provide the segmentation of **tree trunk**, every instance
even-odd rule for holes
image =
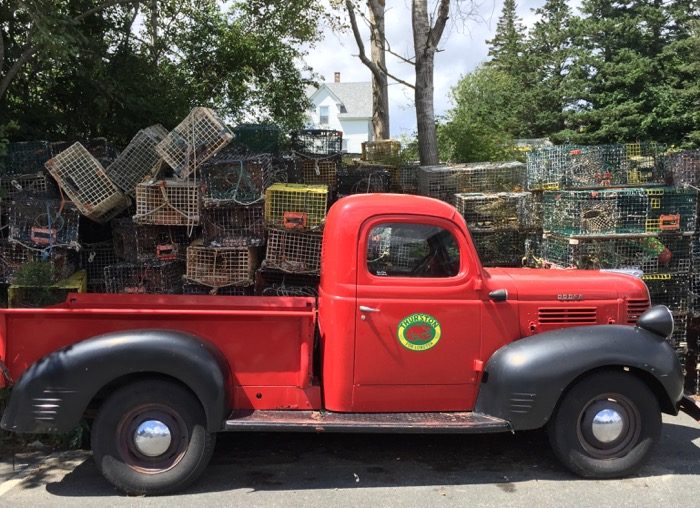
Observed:
[[[436,49],[431,32],[431,27],[428,14],[427,0],[412,0],[412,17],[415,57],[415,101],[417,126],[419,157],[421,165],[435,165],[439,163],[437,147],[437,133],[435,123],[433,95],[434,89],[434,57]]]
[[[372,72],[373,98],[373,114],[372,119],[373,135],[375,140],[390,139],[389,101],[388,96],[388,80],[386,72]],[[368,0],[370,32],[371,60],[379,70],[386,69],[385,42],[385,5],[384,0]]]

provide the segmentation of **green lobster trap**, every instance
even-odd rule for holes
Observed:
[[[417,189],[419,194],[436,198],[450,203],[454,203],[454,195],[458,193],[489,192],[519,192],[525,189],[525,164],[515,161],[509,162],[490,162],[453,165],[422,166],[417,169]]]
[[[535,202],[530,192],[521,192],[517,193],[462,193],[454,195],[456,208],[465,219],[470,231],[490,231],[516,229],[532,229],[535,225]]]
[[[267,226],[284,230],[315,230],[321,228],[326,218],[328,198],[328,187],[324,185],[311,185],[275,183],[266,190],[265,207],[265,222]]]

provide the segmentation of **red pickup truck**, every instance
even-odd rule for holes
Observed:
[[[674,414],[684,406],[682,369],[668,341],[674,322],[666,307],[649,307],[649,293],[642,280],[610,272],[489,268],[481,265],[463,218],[448,204],[424,197],[379,194],[344,197],[331,208],[325,225],[319,298],[73,294],[63,304],[49,308],[4,310],[0,314],[0,358],[6,384],[14,386],[0,425],[8,431],[40,433],[67,432],[86,417],[91,423],[91,445],[98,468],[111,483],[128,493],[159,494],[184,488],[198,477],[210,459],[217,431],[459,432],[464,433],[515,431],[547,427],[553,449],[566,467],[582,476],[603,478],[627,475],[639,467],[660,435],[662,412]]]

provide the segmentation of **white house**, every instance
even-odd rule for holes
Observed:
[[[340,73],[335,72],[335,82],[322,84],[319,88],[311,88],[308,93],[312,106],[308,113],[308,128],[337,130],[343,132],[343,151],[350,153],[361,153],[361,143],[372,140],[372,86],[370,82],[352,82],[344,83],[340,82]]]

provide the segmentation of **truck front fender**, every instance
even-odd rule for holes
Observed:
[[[673,349],[661,336],[641,328],[617,325],[601,325],[563,329],[544,333],[514,342],[497,350],[487,362],[475,408],[477,412],[501,418],[510,422],[514,431],[540,428],[549,420],[563,392],[578,378],[594,370],[608,367],[615,368],[626,368],[639,373],[653,384],[652,388],[660,399],[660,406],[670,412],[674,411],[683,393],[683,375],[681,366]]]
[[[86,340],[56,351],[33,364],[22,374],[12,389],[10,400],[0,423],[3,429],[15,432],[46,433],[57,433],[70,431],[78,424],[91,401],[103,388],[120,379],[128,380],[129,376],[150,375],[168,376],[179,381],[189,388],[200,400],[206,416],[208,431],[221,430],[228,404],[229,369],[225,361],[214,347],[197,337],[182,332],[162,330],[140,330],[106,334]]]

